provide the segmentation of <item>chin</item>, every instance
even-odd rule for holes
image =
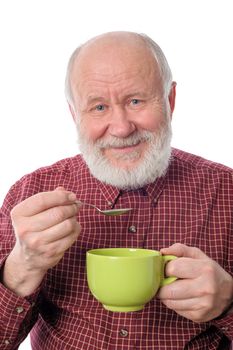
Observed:
[[[134,168],[140,167],[140,165],[142,162],[141,158],[140,160],[134,161],[121,162],[121,161],[116,162],[108,161],[108,162],[113,168],[117,168],[124,171],[130,171],[136,169]]]

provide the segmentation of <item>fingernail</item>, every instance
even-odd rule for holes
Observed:
[[[78,207],[79,208],[81,208],[83,205],[83,203],[78,200],[76,200],[75,203]]]
[[[75,201],[76,199],[76,195],[74,193],[70,193],[72,194],[69,194],[68,199],[71,201]]]

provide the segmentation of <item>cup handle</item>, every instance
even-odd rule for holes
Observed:
[[[177,281],[177,277],[173,276],[168,277],[164,277],[165,272],[164,272],[166,264],[170,261],[173,260],[177,259],[177,257],[172,255],[163,255],[162,258],[163,263],[162,266],[162,277],[160,285],[160,287],[167,285],[175,281],[176,279]]]

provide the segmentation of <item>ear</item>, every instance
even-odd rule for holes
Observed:
[[[71,113],[73,119],[76,124],[77,122],[77,117],[76,113],[74,109],[70,104],[71,103],[68,103],[69,109]]]
[[[175,107],[176,91],[176,84],[177,86],[176,82],[172,82],[172,83],[169,95],[168,97],[169,101],[170,108],[171,112],[171,117],[172,115]]]

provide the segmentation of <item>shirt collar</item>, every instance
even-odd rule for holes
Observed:
[[[166,180],[166,175],[161,177],[160,177],[157,179],[152,183],[145,186],[145,189],[147,193],[151,200],[151,202],[156,203],[158,200],[164,188]]]
[[[142,195],[148,195],[152,203],[156,203],[164,188],[166,180],[167,175],[165,173],[165,176],[163,176],[155,180],[154,182],[143,187],[132,191],[137,191]],[[122,193],[130,191],[128,190],[120,190],[117,188],[99,181],[100,180],[94,179],[98,182],[98,186],[100,190],[108,205],[109,206],[114,207],[114,205],[117,201],[118,198]]]

